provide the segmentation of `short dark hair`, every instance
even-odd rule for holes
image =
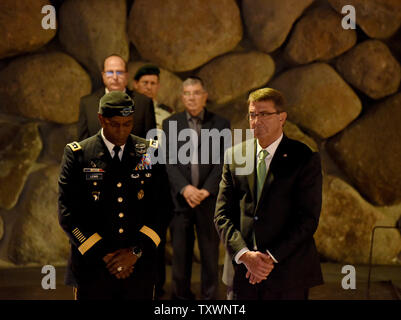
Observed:
[[[134,76],[134,80],[139,81],[142,76],[149,75],[156,75],[159,79],[160,70],[157,66],[149,64],[147,64],[138,69]]]
[[[281,112],[285,112],[285,99],[283,94],[279,91],[272,88],[262,88],[254,91],[249,94],[248,100],[248,104],[259,101],[273,101],[275,106],[276,110]]]
[[[109,58],[114,56],[117,57],[121,58],[123,60],[125,67],[125,71],[129,70],[127,68],[127,61],[120,55],[116,53],[113,53],[111,54],[106,57],[105,58],[103,61],[103,72],[104,70],[105,61]]]

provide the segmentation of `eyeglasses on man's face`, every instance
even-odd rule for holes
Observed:
[[[107,78],[108,77],[113,77],[115,73],[118,76],[123,76],[125,75],[125,71],[106,71],[104,72]]]
[[[270,116],[276,114],[278,114],[282,113],[280,111],[272,112],[265,112],[264,111],[257,113],[253,112],[249,112],[248,115],[249,119],[253,120],[257,118],[262,119],[268,118]]]
[[[197,91],[192,91],[194,92],[189,91],[185,91],[183,92],[183,96],[187,98],[188,97],[192,96],[199,97],[203,95],[204,93],[204,91],[199,90]]]

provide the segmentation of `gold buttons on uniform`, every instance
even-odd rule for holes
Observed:
[[[144,181],[141,181],[141,184],[144,184]]]
[[[121,228],[119,230],[120,235],[121,234],[125,231]]]
[[[124,217],[124,214],[123,213],[119,213],[119,217],[122,218]]]
[[[123,202],[123,198],[121,197],[120,197],[116,200],[120,203]]]
[[[121,188],[122,184],[121,182],[118,182],[117,185],[118,188]]]
[[[93,185],[96,186],[97,186],[97,182],[93,182]]]

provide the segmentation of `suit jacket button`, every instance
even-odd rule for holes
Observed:
[[[260,218],[257,216],[255,216],[254,219],[256,221]]]

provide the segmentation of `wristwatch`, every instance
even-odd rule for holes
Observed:
[[[142,255],[142,250],[138,247],[136,246],[132,248],[132,253],[137,256],[138,260]]]

